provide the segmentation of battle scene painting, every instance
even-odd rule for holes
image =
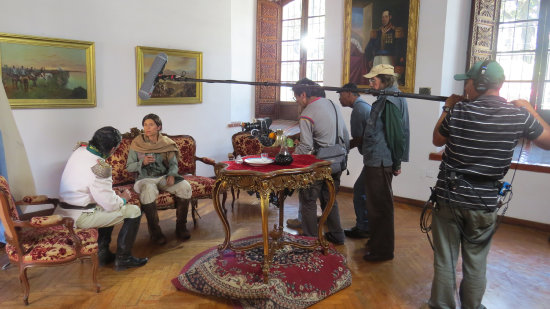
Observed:
[[[158,78],[150,99],[144,100],[138,97],[138,105],[170,104],[202,103],[202,84],[197,82],[187,82],[181,81],[181,77],[198,78],[202,78],[202,53],[200,52],[144,47],[138,46],[136,50],[137,58],[137,79],[138,83],[137,88],[139,89],[156,57],[160,52],[164,53],[169,57],[162,73],[163,76],[174,76],[174,79],[166,78]]]
[[[11,106],[17,108],[72,107],[95,106],[95,81],[93,69],[93,43],[13,35],[0,34],[0,64],[2,81]]]

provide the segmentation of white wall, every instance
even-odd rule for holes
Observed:
[[[20,0],[16,1],[3,1],[0,32],[89,41],[95,42],[96,64],[97,107],[81,109],[46,109],[12,110],[28,153],[38,193],[56,196],[62,170],[74,144],[78,141],[90,139],[94,131],[102,126],[111,125],[124,132],[131,127],[140,127],[142,117],[148,113],[157,113],[163,121],[165,133],[172,134],[191,134],[197,141],[197,154],[223,161],[232,150],[230,137],[237,129],[226,127],[232,116],[232,90],[229,84],[203,84],[203,103],[197,104],[154,106],[136,106],[136,73],[135,46],[144,46],[199,51],[203,53],[203,77],[211,79],[233,79],[233,73],[246,80],[253,78],[255,41],[252,33],[238,36],[233,31],[241,32],[255,28],[255,0],[210,0],[206,1],[180,0],[151,1],[145,0],[121,1],[102,0],[88,1],[60,0],[42,1]],[[234,117],[246,119],[250,118],[251,90],[248,97],[244,94],[239,94],[238,109],[245,110]],[[214,175],[212,168],[199,163],[197,172],[202,175]],[[234,57],[234,53],[242,53],[245,57]],[[237,14],[239,18],[232,18],[232,14]],[[245,68],[241,72],[234,68]]]

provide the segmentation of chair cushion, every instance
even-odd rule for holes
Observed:
[[[189,182],[192,188],[192,198],[211,198],[213,189],[216,181],[217,180],[207,177],[188,175],[184,175],[185,180]]]
[[[24,251],[23,258],[23,262],[28,263],[39,263],[62,262],[74,259],[76,254],[73,240],[70,236],[69,231],[65,226],[59,225],[59,226],[31,229],[23,231],[19,236]],[[97,243],[98,233],[96,229],[74,229],[82,243],[82,247],[80,253],[84,255],[89,255],[98,252],[98,245]],[[10,260],[18,262],[18,258],[15,247],[8,243],[6,246],[6,251]]]

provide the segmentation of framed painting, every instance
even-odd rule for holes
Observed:
[[[202,77],[202,52],[158,48],[138,46],[136,49],[137,71],[137,86],[136,95],[143,82],[147,73],[155,58],[160,52],[165,53],[168,57],[163,73],[163,75],[171,75],[201,79]],[[137,95],[138,105],[180,104],[197,103],[202,103],[202,83],[198,82],[187,82],[165,79],[160,78],[153,91],[150,99],[144,101]]]
[[[344,50],[343,83],[353,82],[361,88],[365,88],[369,86],[368,80],[364,76],[375,66],[379,64],[392,64],[394,68],[400,90],[404,92],[414,92],[414,85],[418,20],[419,0],[345,0]]]
[[[94,53],[94,43],[90,42],[0,33],[0,64],[2,80],[11,108],[45,108],[96,107]]]

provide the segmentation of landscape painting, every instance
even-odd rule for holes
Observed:
[[[94,43],[88,42],[17,35],[0,33],[0,64],[2,80],[11,108],[49,108],[72,107],[92,107],[96,105],[95,94],[94,51]]]
[[[177,104],[198,103],[202,103],[202,83],[198,82],[186,82],[182,80],[185,77],[194,78],[198,79],[202,78],[202,53],[200,52],[149,47],[138,46],[136,49],[137,69],[137,89],[139,90],[148,72],[156,57],[159,53],[165,53],[168,57],[165,67],[154,88],[150,99],[144,100],[138,96],[138,105]]]

